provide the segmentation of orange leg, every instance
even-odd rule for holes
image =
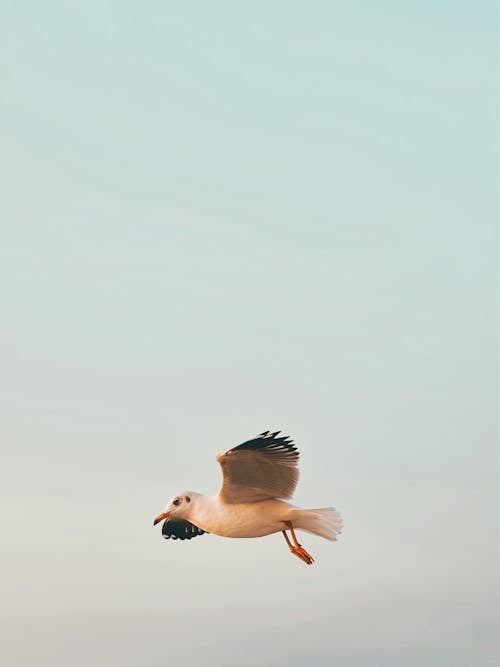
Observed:
[[[288,547],[291,553],[295,555],[307,564],[311,564],[315,561],[312,557],[298,542],[292,523],[286,520],[285,524],[291,533],[292,537],[294,543],[291,542],[285,530],[281,530],[284,536]]]

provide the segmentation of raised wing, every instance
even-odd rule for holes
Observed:
[[[205,533],[206,531],[202,530],[187,520],[177,519],[178,520],[164,521],[162,528],[162,534],[165,539],[178,539],[183,540],[192,538]]]
[[[280,432],[270,433],[266,431],[218,456],[217,460],[222,468],[223,482],[219,495],[224,502],[229,503],[252,502],[268,499],[277,498],[286,499],[292,496],[298,481],[299,473],[298,467],[299,453],[289,437],[278,437]]]

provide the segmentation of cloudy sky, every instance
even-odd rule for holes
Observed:
[[[2,463],[0,471],[2,517],[0,641],[7,665],[49,667],[267,666],[272,667],[490,667],[500,652],[498,508],[496,259],[497,25],[495,2],[366,0],[231,2],[7,0],[0,3],[2,178],[0,263],[2,324],[0,330]],[[318,561],[310,569],[289,554],[280,534],[260,540],[225,540],[209,534],[187,543],[165,542],[151,521],[171,495],[185,488],[211,493],[219,487],[216,454],[269,427],[293,435],[302,453],[297,505],[336,505],[346,519],[343,537],[335,545],[309,535],[301,540]]]

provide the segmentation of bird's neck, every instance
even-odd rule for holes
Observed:
[[[214,512],[216,508],[216,501],[215,496],[199,494],[194,492],[191,496],[191,501],[187,513],[186,518],[190,521],[199,526],[200,523],[206,524],[206,522]]]

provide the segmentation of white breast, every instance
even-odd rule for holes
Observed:
[[[279,500],[269,500],[252,503],[232,504],[223,503],[218,496],[203,496],[193,509],[190,520],[200,528],[210,533],[226,537],[245,538],[259,537],[281,531],[284,527],[284,521],[288,520],[291,508],[289,504]]]

